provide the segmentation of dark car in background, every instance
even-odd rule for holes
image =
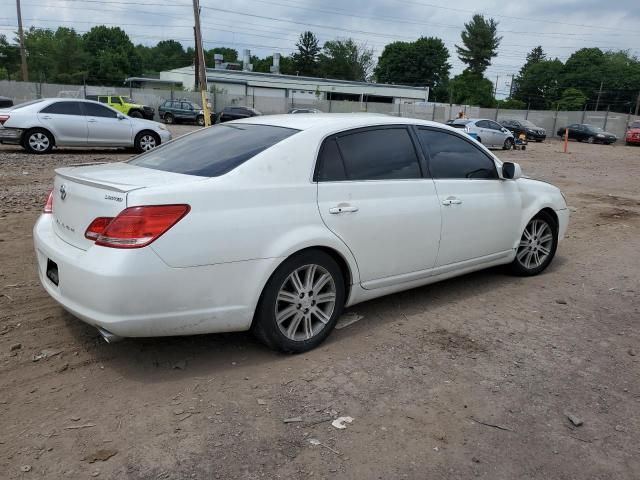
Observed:
[[[161,120],[168,124],[183,122],[195,123],[201,126],[205,126],[204,112],[201,106],[187,100],[168,100],[158,107],[158,113]],[[215,116],[212,112],[210,115],[211,123],[214,123]]]
[[[5,108],[12,107],[14,104],[12,100],[12,99],[6,97],[0,96],[0,108]]]
[[[262,113],[257,110],[253,108],[241,106],[227,106],[222,110],[218,116],[217,121],[221,123],[223,122],[262,115]]]
[[[520,134],[525,134],[528,141],[543,142],[546,138],[546,130],[540,127],[527,120],[505,119],[499,122],[499,123],[513,133],[514,137],[518,138]]]
[[[569,139],[574,139],[580,142],[585,141],[589,143],[600,143],[608,145],[617,142],[617,136],[612,133],[604,131],[602,128],[587,124],[572,124],[557,130],[557,135],[564,138],[566,129],[567,130]]]

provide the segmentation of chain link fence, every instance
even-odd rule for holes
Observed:
[[[385,103],[362,101],[339,101],[293,96],[288,97],[224,94],[213,91],[210,95],[214,110],[218,112],[227,106],[235,105],[252,107],[265,114],[279,114],[288,112],[291,108],[314,108],[323,112],[342,113],[367,112],[430,120],[443,123],[457,116],[461,110],[469,118],[487,118],[499,121],[507,119],[528,120],[547,131],[547,137],[555,136],[558,129],[574,123],[587,123],[616,134],[620,138],[624,138],[628,126],[631,122],[640,118],[632,115],[605,111],[556,111],[488,109],[470,106],[415,102]],[[102,87],[7,81],[0,82],[0,96],[8,97],[19,103],[37,98],[66,97],[82,98],[86,95],[105,94],[131,96],[134,101],[155,108],[157,118],[158,107],[167,99],[185,99],[200,105],[201,101],[200,93],[176,90],[146,89],[122,87]]]

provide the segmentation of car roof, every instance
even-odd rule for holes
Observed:
[[[266,115],[233,121],[239,123],[257,124],[291,128],[299,130],[306,130],[327,127],[338,130],[378,125],[411,124],[433,126],[456,130],[440,123],[424,120],[412,118],[396,117],[384,114],[362,113],[301,113],[293,117],[287,114],[275,115]]]

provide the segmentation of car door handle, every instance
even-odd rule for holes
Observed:
[[[462,200],[459,199],[455,197],[448,197],[448,198],[442,201],[442,205],[448,206],[453,205],[462,204]]]
[[[353,206],[346,204],[342,204],[335,207],[333,207],[329,209],[329,213],[333,214],[350,213],[354,213],[358,211],[358,207]]]
[[[45,115],[46,116],[41,116],[40,118],[48,120],[52,118],[51,116]]]
[[[89,121],[87,122],[94,123],[98,121],[95,119],[90,119],[86,121]]]

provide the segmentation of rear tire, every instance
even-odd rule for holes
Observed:
[[[159,136],[155,133],[150,131],[141,131],[136,137],[134,143],[134,147],[136,151],[140,153],[149,151],[156,147],[160,145],[160,140]]]
[[[345,299],[345,285],[341,269],[333,258],[324,252],[316,250],[306,250],[286,259],[274,272],[264,288],[257,307],[252,328],[253,334],[268,347],[290,353],[301,353],[315,348],[325,340],[333,329],[342,311]]]
[[[558,242],[558,226],[555,219],[547,212],[541,211],[533,218],[528,223],[521,237],[516,253],[516,257],[510,266],[512,273],[519,276],[532,276],[540,273],[548,267],[555,255]]]
[[[167,124],[174,124],[175,122],[174,116],[172,114],[168,113],[164,115],[164,122]]]
[[[503,150],[510,150],[514,148],[515,143],[513,139],[511,138],[507,138],[504,143],[503,146]]]
[[[141,112],[136,110],[129,113],[129,116],[133,118],[143,118],[143,116]]]
[[[50,152],[54,145],[54,139],[51,133],[44,129],[36,128],[27,131],[24,135],[23,143],[23,147],[27,152],[35,154],[45,154]]]

